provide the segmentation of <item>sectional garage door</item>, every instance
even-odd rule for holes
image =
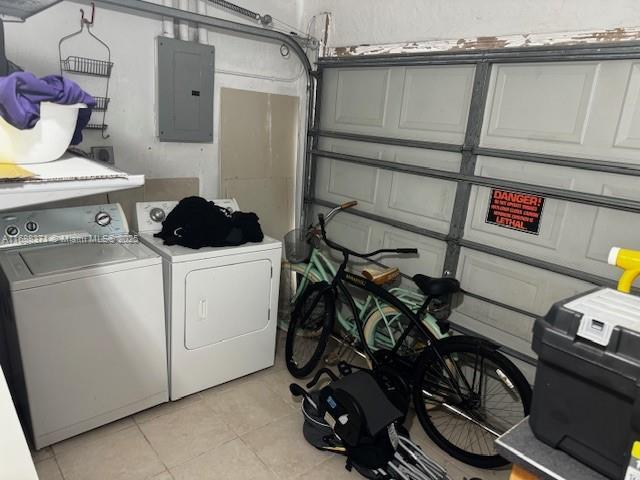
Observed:
[[[465,295],[451,318],[458,327],[492,338],[517,357],[534,364],[530,345],[534,318],[545,314],[553,302],[600,285],[613,285],[619,272],[605,263],[610,246],[640,247],[640,62],[637,50],[620,48],[621,56],[581,51],[552,56],[522,63],[480,55],[461,64],[451,54],[448,61],[394,61],[390,64],[324,61],[313,161],[307,199],[313,214],[350,199],[359,200],[358,210],[335,218],[329,229],[333,237],[360,251],[389,246],[418,246],[420,258],[382,259],[384,263],[399,265],[405,274],[454,275],[461,280]]]

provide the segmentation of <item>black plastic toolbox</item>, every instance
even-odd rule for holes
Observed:
[[[540,440],[571,455],[597,471],[612,479],[624,479],[634,441],[640,439],[640,297],[622,293],[611,289],[601,289],[556,303],[545,317],[536,321],[533,334],[533,350],[539,355],[530,420],[532,431]]]

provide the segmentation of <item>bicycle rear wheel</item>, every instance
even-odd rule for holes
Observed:
[[[325,350],[334,325],[335,315],[335,300],[334,293],[329,284],[325,282],[318,282],[309,284],[298,300],[292,313],[288,328],[285,349],[285,353],[287,368],[292,375],[297,378],[302,378],[310,374],[317,366]]]
[[[472,337],[451,337],[437,342],[434,348],[426,349],[417,366],[414,382],[414,406],[419,420],[425,431],[434,442],[452,456],[468,464],[482,468],[496,468],[509,463],[497,454],[493,440],[528,416],[531,400],[531,389],[526,379],[514,364],[486,342]]]

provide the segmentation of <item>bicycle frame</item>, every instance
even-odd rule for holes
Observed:
[[[414,328],[418,329],[426,341],[427,348],[431,347],[437,339],[433,334],[420,320],[418,316],[409,307],[388,291],[363,277],[346,271],[346,267],[349,261],[349,254],[343,253],[344,257],[329,287],[339,292],[344,296],[353,315],[353,319],[365,353],[375,366],[377,362],[366,340],[363,322],[356,301],[347,287],[345,282],[369,293],[374,298],[379,298],[396,309],[412,321],[404,331],[391,351],[395,355],[404,341]],[[430,298],[425,298],[425,305],[429,303]]]
[[[312,253],[307,263],[303,273],[303,277],[298,286],[296,294],[292,298],[292,302],[295,303],[298,297],[304,290],[309,282],[308,277],[312,275],[330,284],[336,276],[337,270],[333,262],[326,257],[319,249],[313,248]],[[391,327],[383,310],[384,306],[374,295],[368,295],[364,301],[352,297],[360,318],[367,318],[375,311],[379,312],[392,338]],[[410,308],[414,313],[418,311],[425,301],[424,295],[402,288],[396,287],[389,289],[389,293],[394,297]],[[351,321],[351,318],[346,316],[338,309],[336,312],[336,318],[341,327],[349,334],[354,335],[358,333],[355,321]]]

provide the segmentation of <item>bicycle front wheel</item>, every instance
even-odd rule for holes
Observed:
[[[414,380],[414,405],[417,416],[426,433],[435,443],[452,456],[470,465],[482,468],[496,468],[509,463],[497,454],[494,443],[495,439],[525,418],[529,414],[532,392],[527,380],[513,363],[489,344],[473,337],[451,337],[438,341],[433,348],[425,350],[418,363]]]
[[[287,368],[292,375],[297,378],[302,378],[309,375],[317,366],[325,350],[334,325],[335,315],[335,300],[334,293],[329,284],[325,282],[310,283],[298,299],[290,320],[286,340],[285,353]]]

